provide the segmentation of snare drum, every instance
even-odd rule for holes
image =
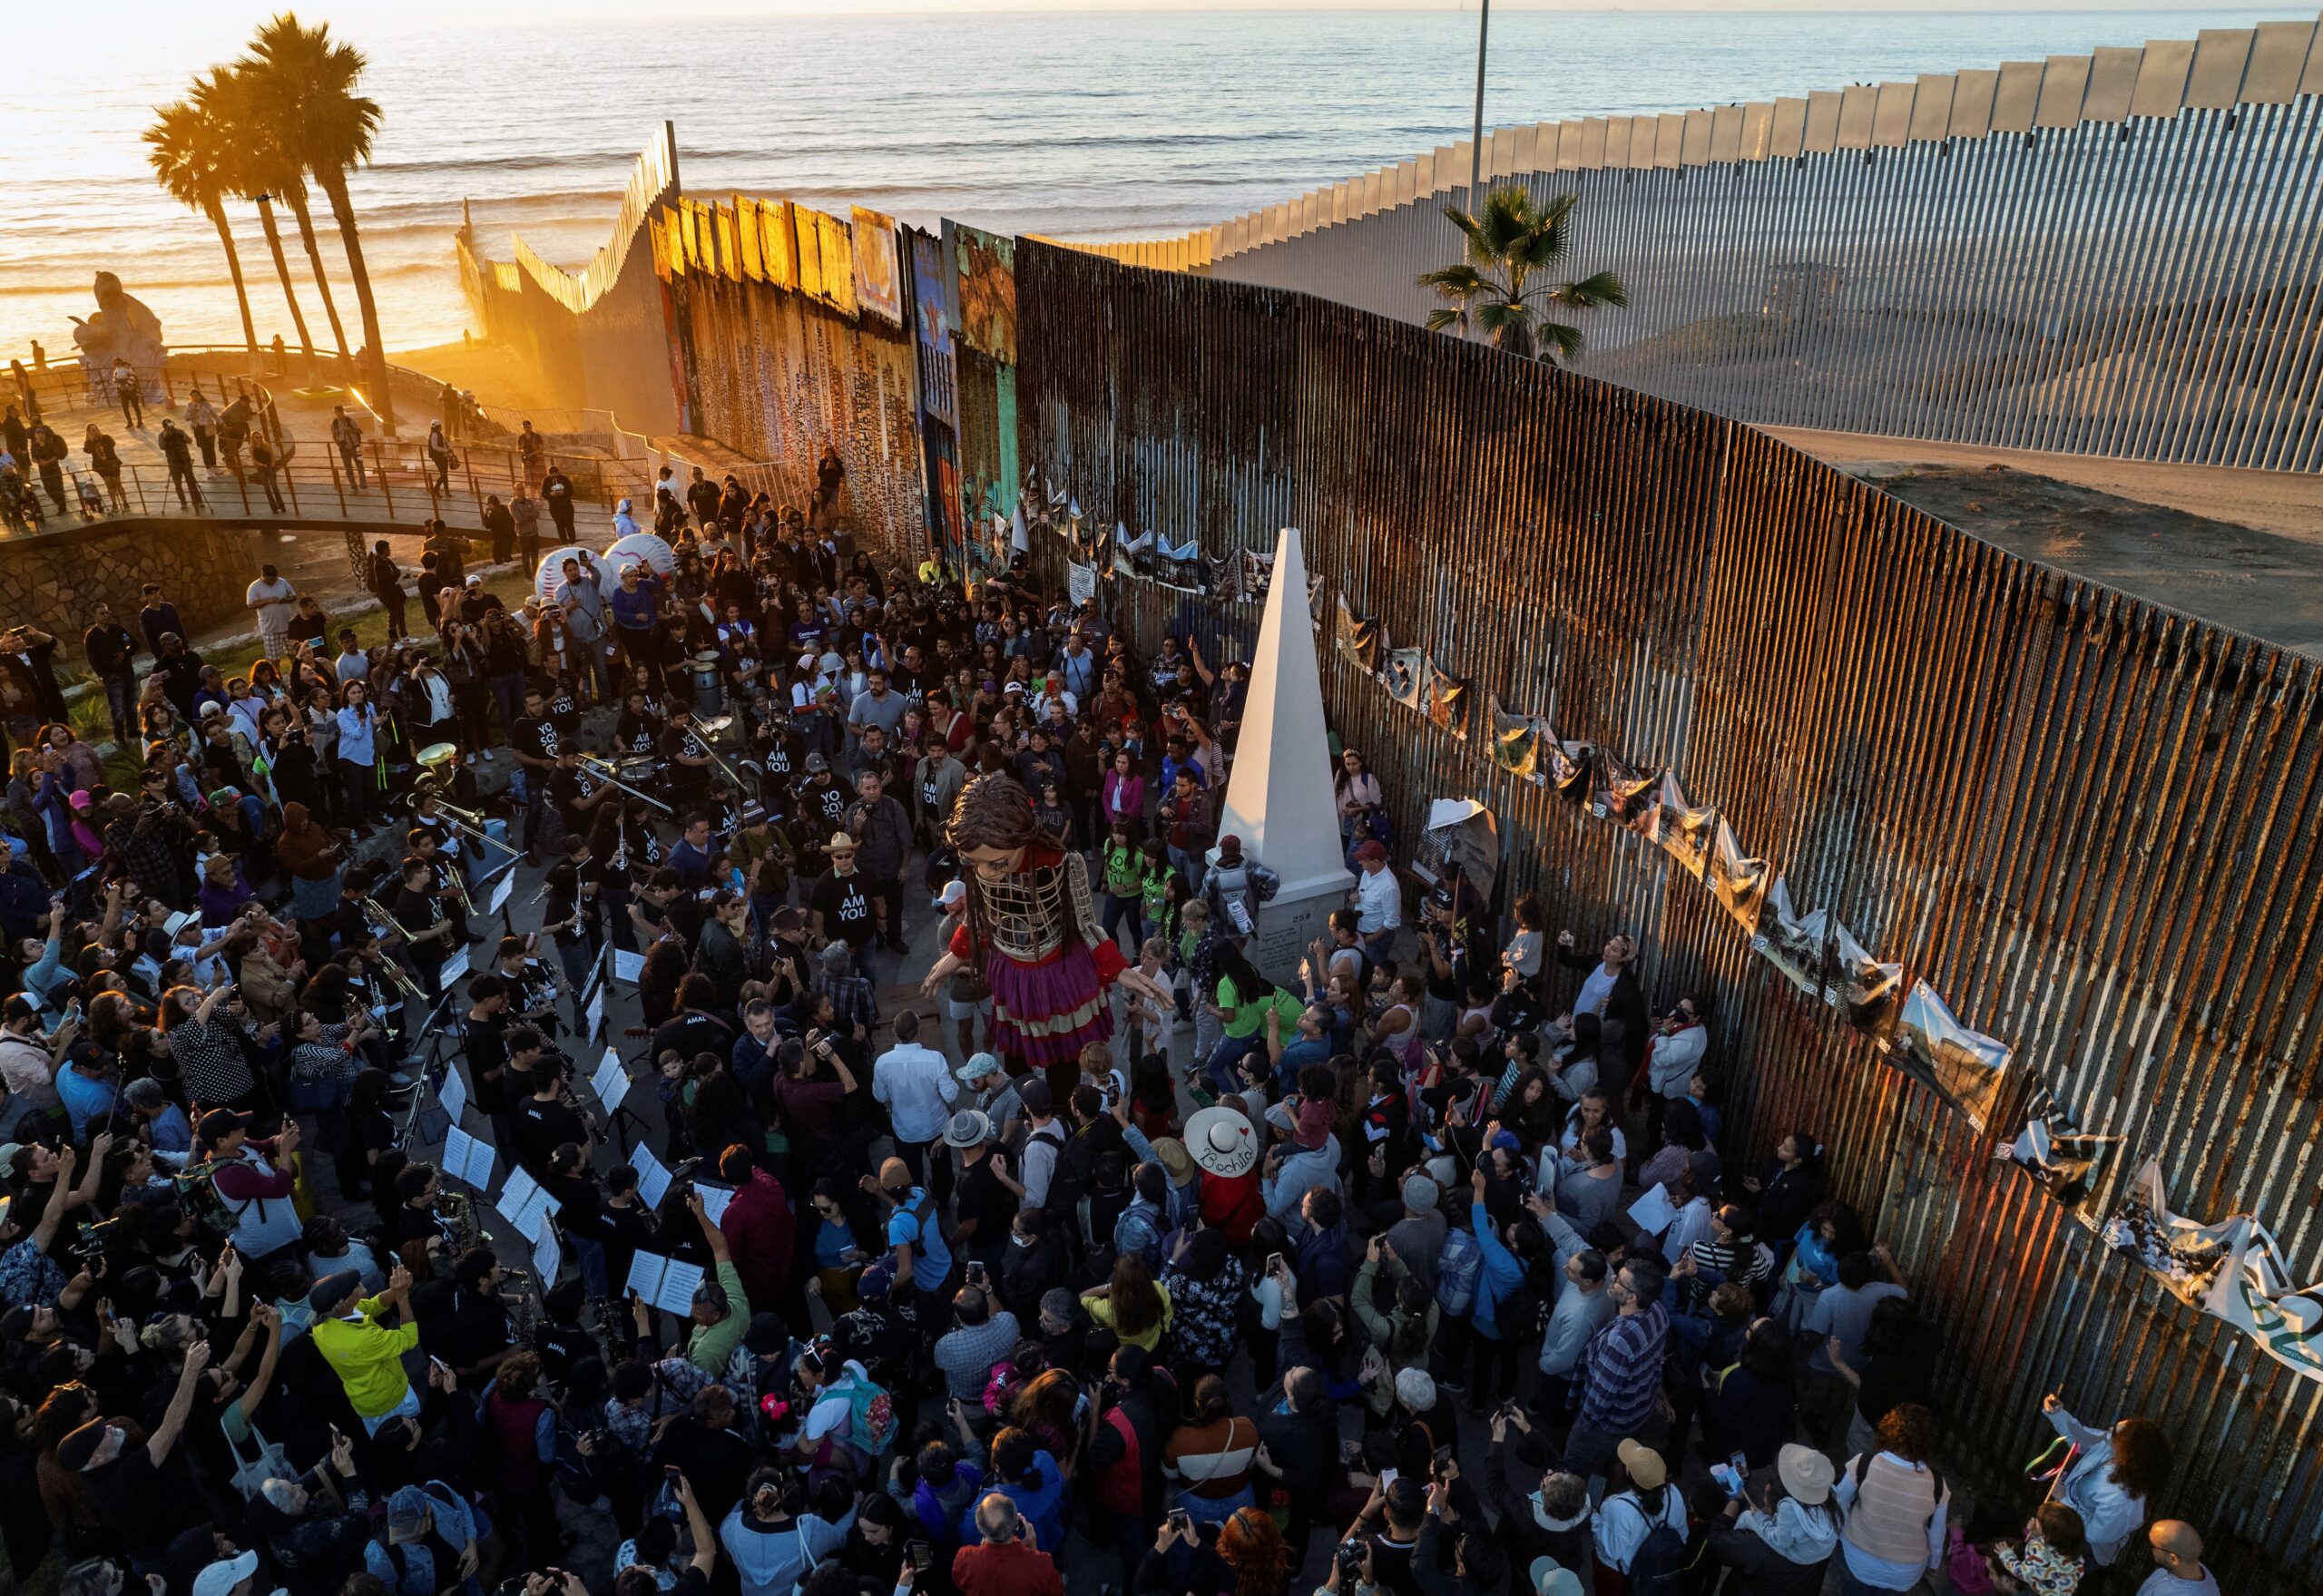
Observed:
[[[648,789],[662,778],[660,763],[652,755],[626,756],[618,761],[616,770],[619,779],[631,787]]]

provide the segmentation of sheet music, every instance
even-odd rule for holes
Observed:
[[[561,1245],[554,1227],[544,1225],[532,1254],[537,1288],[544,1296],[555,1288],[562,1266]]]
[[[1669,1229],[1677,1216],[1678,1209],[1671,1204],[1665,1186],[1658,1184],[1628,1209],[1629,1218],[1647,1235],[1657,1237]]]
[[[481,1193],[489,1190],[496,1150],[490,1142],[471,1136],[456,1125],[448,1130],[444,1145],[442,1174],[459,1180]]]
[[[712,1224],[720,1224],[725,1211],[734,1195],[734,1190],[727,1188],[697,1183],[694,1189],[701,1199],[704,1211]]]
[[[614,979],[635,984],[641,981],[644,964],[643,952],[624,951],[615,948],[613,955],[613,974]]]
[[[495,881],[484,912],[487,915],[500,912],[509,901],[513,890],[514,873],[512,868],[505,868]]]
[[[602,1034],[603,1028],[603,1011],[604,1004],[603,984],[599,983],[586,1007],[584,1041],[593,1041]]]
[[[653,1154],[649,1145],[641,1141],[631,1153],[630,1161],[639,1175],[638,1192],[650,1209],[659,1209],[672,1180],[670,1172]]]
[[[649,1303],[681,1318],[691,1316],[694,1296],[705,1278],[701,1267],[642,1250],[634,1254],[625,1289],[633,1292]]]
[[[438,1101],[454,1126],[460,1124],[468,1098],[466,1085],[456,1063],[448,1061],[446,1072],[437,1092]]]
[[[494,1205],[526,1241],[537,1243],[546,1228],[546,1217],[561,1210],[561,1203],[550,1195],[522,1168],[513,1170]]]
[[[615,1049],[608,1047],[598,1068],[591,1079],[590,1085],[609,1116],[618,1110],[630,1087],[631,1083]]]
[[[472,967],[466,948],[462,947],[448,956],[438,971],[438,981],[441,987],[448,992],[454,983],[468,975]]]

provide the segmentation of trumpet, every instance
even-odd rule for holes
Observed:
[[[582,765],[608,784],[654,807],[665,814],[675,814],[671,806],[630,785],[620,778],[610,762],[591,754],[581,753],[578,757]]]
[[[447,861],[447,871],[454,892],[460,901],[464,913],[473,917],[475,912],[472,899],[465,880],[465,876],[457,858]]]
[[[411,934],[397,923],[389,912],[373,897],[367,896],[360,900],[363,910],[377,922],[381,923],[407,943],[411,940]]]

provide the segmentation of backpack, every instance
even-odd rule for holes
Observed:
[[[1453,1229],[1448,1231],[1438,1259],[1436,1300],[1444,1316],[1457,1317],[1467,1315],[1473,1307],[1483,1262],[1481,1247],[1471,1229]]]
[[[1676,1596],[1685,1560],[1687,1538],[1658,1514],[1649,1522],[1648,1532],[1633,1554],[1628,1575],[1629,1596]],[[1643,1510],[1632,1501],[1631,1509],[1644,1517]]]
[[[1514,1343],[1529,1343],[1540,1337],[1544,1326],[1544,1301],[1528,1278],[1506,1295],[1496,1307],[1495,1322],[1504,1341]]]
[[[890,1394],[864,1375],[855,1377],[848,1391],[848,1413],[847,1439],[849,1445],[867,1458],[877,1459],[893,1444],[898,1428],[897,1415]]]
[[[1092,1213],[1092,1197],[1085,1194],[1079,1197],[1075,1205],[1077,1229],[1083,1257],[1083,1276],[1093,1283],[1109,1280],[1117,1257],[1111,1236],[1101,1239],[1094,1235]]]

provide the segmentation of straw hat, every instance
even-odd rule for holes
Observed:
[[[1778,1474],[1789,1496],[1807,1506],[1819,1505],[1829,1498],[1834,1480],[1832,1461],[1813,1447],[1789,1443],[1779,1449],[1777,1464]]]
[[[1257,1165],[1259,1155],[1257,1134],[1248,1117],[1230,1107],[1215,1106],[1198,1111],[1186,1121],[1184,1142],[1196,1165],[1206,1173],[1230,1179],[1247,1174]]]

